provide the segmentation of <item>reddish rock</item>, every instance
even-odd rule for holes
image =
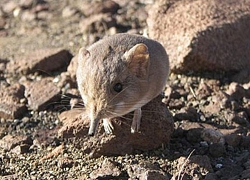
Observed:
[[[131,118],[131,114],[124,117],[127,118],[114,118],[112,122],[114,127],[114,131],[112,135],[106,135],[103,128],[100,124],[97,135],[94,137],[87,137],[88,127],[89,121],[86,114],[84,114],[84,110],[80,110],[79,109],[77,113],[75,109],[73,113],[67,112],[71,115],[60,115],[64,125],[58,132],[60,136],[67,137],[71,137],[75,136],[80,137],[83,143],[82,147],[82,151],[89,154],[93,157],[98,157],[102,155],[113,155],[131,153],[136,149],[141,150],[147,150],[154,149],[162,145],[162,143],[168,143],[170,139],[171,134],[173,130],[173,119],[171,113],[167,110],[165,105],[161,102],[161,98],[160,96],[155,99],[146,105],[142,109],[142,117],[140,131],[141,132],[132,134],[130,129],[132,121]]]
[[[60,145],[52,150],[52,151],[45,156],[40,159],[42,161],[53,158],[54,157],[56,157],[60,155],[61,153],[62,155],[65,149],[65,147],[62,143],[62,145]]]
[[[67,67],[72,57],[72,55],[66,50],[56,48],[56,49],[51,48],[49,49],[42,49],[36,50],[32,52],[27,53],[20,57],[19,56],[14,59],[16,60],[10,61],[7,65],[7,71],[11,73],[21,73],[25,74],[29,73],[40,72],[50,73],[50,72],[59,70]]]
[[[131,179],[148,180],[155,180],[153,179],[162,180],[169,180],[168,176],[156,165],[150,162],[142,162],[142,163],[130,165],[127,165],[127,169],[128,174]]]
[[[58,101],[60,97],[60,89],[51,81],[53,80],[49,78],[45,78],[38,81],[28,81],[22,82],[25,87],[25,96],[28,100],[28,104],[31,109],[36,110],[44,110],[46,109],[48,105],[58,102]]]
[[[119,177],[121,174],[121,172],[119,168],[111,161],[107,159],[105,159],[102,164],[100,168],[95,170],[94,171],[90,173],[90,178],[93,179],[99,179],[107,177]]]
[[[73,109],[71,110],[62,112],[59,116],[60,121],[64,122],[63,123],[63,126],[59,129],[58,133],[59,137],[69,138],[74,137],[82,137],[87,136],[88,132],[88,130],[89,120],[82,118],[82,114],[84,113],[84,110],[78,109]]]
[[[17,83],[7,87],[3,85],[0,86],[0,118],[9,119],[13,119],[21,117],[26,111],[27,109],[25,105],[21,101],[24,97],[24,86],[21,85]]]
[[[28,136],[21,135],[17,136],[13,136],[8,134],[9,135],[4,136],[0,141],[0,147],[4,149],[9,151],[10,150],[19,145],[25,144],[30,145],[32,144],[32,141],[30,137]]]
[[[224,1],[218,0],[209,1],[205,0],[197,0],[195,1],[187,0],[175,1],[171,4],[164,1],[158,1],[149,8],[149,15],[147,21],[149,29],[149,37],[159,41],[163,44],[167,51],[170,59],[171,70],[175,72],[180,72],[194,70],[194,71],[211,70],[209,71],[220,70],[229,71],[236,70],[240,70],[250,66],[249,56],[250,57],[249,45],[250,37],[249,25],[250,19],[250,1],[246,0],[239,1],[237,0]]]
[[[67,68],[67,72],[68,72],[70,76],[72,81],[75,83],[76,83],[76,71],[78,63],[78,55],[77,55],[72,58],[70,63],[68,67]]]
[[[209,96],[210,96],[213,91],[211,87],[209,87],[209,85],[207,83],[203,82],[202,81],[199,85],[197,92],[195,94],[197,95],[198,99],[205,99]]]

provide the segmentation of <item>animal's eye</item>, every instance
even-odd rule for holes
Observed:
[[[113,88],[115,92],[121,92],[123,88],[123,87],[121,83],[118,83],[114,84]]]

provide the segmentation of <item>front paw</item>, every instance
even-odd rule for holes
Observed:
[[[114,129],[113,125],[112,124],[111,119],[103,119],[103,123],[104,129],[107,134],[112,134]]]

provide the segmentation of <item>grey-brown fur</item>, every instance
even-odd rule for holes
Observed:
[[[140,108],[159,94],[164,89],[169,72],[169,61],[165,50],[160,43],[146,38],[142,36],[126,34],[118,34],[103,39],[90,46],[86,50],[82,48],[79,53],[77,76],[78,87],[86,107],[87,112],[91,121],[90,126],[89,134],[93,135],[100,120],[104,119],[104,125],[106,132],[111,132],[113,128],[110,119],[117,116],[121,116],[135,110],[139,114],[136,118],[137,126],[139,126],[140,114]],[[123,90],[118,93],[114,91],[114,84],[121,83]],[[136,131],[139,127],[132,127]]]

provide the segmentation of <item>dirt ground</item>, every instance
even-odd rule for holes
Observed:
[[[208,180],[217,179],[250,179],[250,132],[250,87],[249,83],[234,82],[239,72],[207,72],[199,73],[191,72],[183,74],[177,74],[171,73],[165,95],[164,101],[172,113],[175,121],[175,128],[170,142],[150,151],[137,151],[132,154],[117,156],[102,156],[98,158],[91,158],[81,152],[82,143],[75,139],[65,139],[58,137],[53,133],[62,125],[58,118],[58,114],[69,107],[69,100],[62,91],[61,99],[54,105],[43,111],[28,110],[24,117],[17,119],[1,119],[0,130],[0,139],[7,135],[30,137],[32,140],[39,139],[42,143],[33,143],[24,153],[18,153],[13,150],[9,151],[0,146],[0,179],[7,179],[130,179],[142,179],[148,176],[148,179],[188,179],[204,179]],[[19,56],[37,49],[59,47],[70,51],[72,55],[76,55],[80,47],[87,46],[107,35],[122,32],[128,32],[141,34],[147,30],[147,12],[145,8],[155,1],[129,1],[125,0],[117,1],[119,8],[114,5],[109,8],[103,8],[105,5],[99,1],[95,1],[97,5],[93,5],[90,0],[35,0],[31,1],[13,0],[16,4],[7,7],[6,3],[10,0],[0,0],[0,65],[13,61]],[[23,75],[14,75],[7,72],[3,69],[0,73],[0,85],[17,82]],[[97,172],[103,168],[107,162],[112,162],[108,169],[118,169],[116,173],[104,174]],[[24,75],[32,79],[45,75],[37,73]],[[93,17],[101,12],[113,14],[106,17],[103,13],[100,19]],[[46,76],[53,77],[59,76],[61,72],[47,73]]]

